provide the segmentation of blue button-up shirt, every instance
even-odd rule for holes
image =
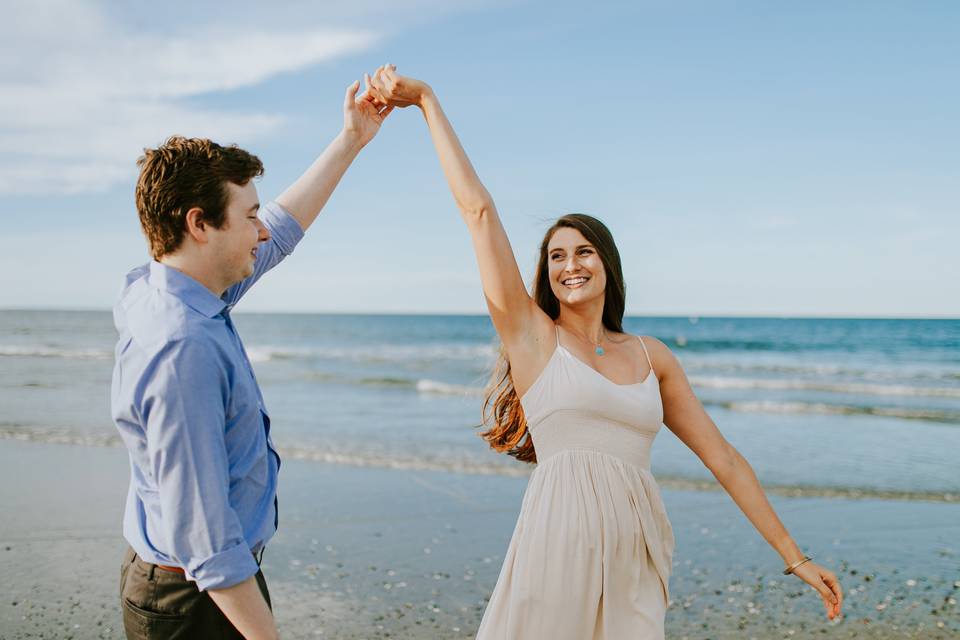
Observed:
[[[155,261],[130,272],[113,316],[119,333],[112,387],[112,416],[130,453],[131,479],[124,516],[124,536],[139,556],[149,563],[180,566],[202,591],[236,585],[258,572],[252,552],[262,548],[277,530],[276,496],[279,461],[271,440],[269,419],[255,375],[228,312],[260,277],[290,254],[304,234],[296,220],[276,203],[268,203],[260,215],[272,238],[259,245],[253,275],[227,290],[221,298],[186,274]]]

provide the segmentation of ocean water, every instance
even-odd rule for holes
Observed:
[[[813,492],[913,493],[947,500],[960,496],[960,320],[906,320],[629,317],[625,321],[626,331],[660,338],[677,353],[702,403],[728,439],[746,456],[764,484]],[[483,390],[496,355],[495,334],[486,316],[415,316],[260,314],[238,314],[234,316],[272,413],[275,441],[285,456],[375,466],[458,470],[471,473],[522,474],[529,468],[489,449],[477,434]],[[115,333],[109,312],[0,311],[0,447],[4,438],[109,446],[120,445],[110,418],[109,399]],[[699,482],[712,477],[690,450],[664,427],[654,444],[652,471],[662,479]]]

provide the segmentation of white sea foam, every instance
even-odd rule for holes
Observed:
[[[474,475],[494,475],[519,477],[529,475],[533,468],[525,465],[521,465],[504,456],[501,462],[486,462],[463,456],[385,454],[357,451],[335,451],[307,445],[280,448],[281,457],[286,458],[356,466],[411,470],[440,471],[453,472]]]
[[[267,362],[273,360],[278,360],[298,358],[306,358],[315,357],[311,349],[284,348],[265,346],[251,346],[245,347],[248,357],[252,363],[258,363]]]
[[[118,433],[103,430],[81,431],[55,427],[36,426],[0,425],[0,439],[7,439],[23,441],[73,445],[107,447],[122,446],[122,441]]]
[[[72,348],[52,347],[44,345],[0,345],[0,356],[17,357],[59,358],[74,359],[109,359],[113,357],[113,350],[92,348]]]
[[[827,376],[849,379],[856,379],[897,382],[907,380],[953,381],[960,380],[960,369],[951,366],[937,365],[877,365],[871,368],[853,367],[838,364],[820,363],[800,363],[714,360],[716,359],[684,356],[680,358],[684,368],[689,373],[737,374],[747,376],[751,375],[780,374],[797,376],[803,379],[820,378]]]
[[[491,344],[435,343],[418,345],[408,344],[369,344],[361,346],[319,346],[300,348],[264,345],[254,345],[246,347],[248,355],[253,362],[263,362],[282,359],[318,359],[354,361],[374,363],[405,362],[427,362],[451,360],[492,362],[497,352]]]
[[[278,448],[283,459],[295,459],[340,464],[396,469],[446,471],[470,474],[489,475],[523,476],[529,474],[532,468],[515,462],[506,456],[495,462],[483,461],[463,455],[384,453],[377,453],[359,450],[338,450],[310,444],[296,444]],[[103,447],[123,447],[123,442],[118,433],[101,429],[86,431],[57,427],[13,425],[0,425],[0,438],[28,442]]]
[[[377,453],[359,450],[335,449],[326,446],[302,443],[279,448],[282,459],[397,470],[450,472],[471,475],[525,477],[533,471],[534,466],[521,464],[506,456],[484,459],[467,455],[446,453]],[[836,487],[805,485],[769,485],[764,486],[768,492],[782,495],[913,500],[928,500],[948,502],[960,502],[960,494],[953,492],[930,491],[891,490],[857,487]],[[61,428],[8,425],[0,425],[0,438],[41,443],[105,447],[123,447],[119,435],[107,431],[85,432]],[[685,490],[720,490],[714,481],[691,477],[658,475],[658,482],[663,488]]]
[[[480,396],[483,392],[482,388],[460,385],[450,384],[427,379],[422,379],[417,381],[416,388],[418,392],[445,395]]]
[[[764,379],[729,377],[706,377],[694,376],[689,379],[695,387],[719,389],[805,390],[864,395],[893,396],[911,396],[960,398],[960,387],[939,387],[900,385],[892,385],[846,382],[831,382],[790,379]]]
[[[723,407],[731,411],[787,414],[855,415],[867,415],[899,418],[909,420],[922,420],[960,424],[960,412],[897,407],[877,407],[842,405],[822,403],[786,402],[770,401],[736,401],[734,402],[710,402],[704,403]]]

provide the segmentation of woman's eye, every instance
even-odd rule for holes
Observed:
[[[588,255],[592,253],[592,250],[590,249],[583,249],[580,251],[580,255]]]

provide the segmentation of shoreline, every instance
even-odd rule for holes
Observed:
[[[519,466],[491,465],[465,460],[447,464],[412,458],[384,458],[379,456],[285,447],[279,446],[278,450],[282,460],[295,460],[316,463],[385,470],[449,472],[463,475],[526,478],[533,469]],[[764,491],[769,495],[794,498],[813,498],[945,503],[950,504],[960,503],[960,491],[929,491],[889,490],[864,487],[839,487],[808,485],[781,485],[763,482]],[[56,427],[21,426],[0,423],[0,443],[7,441],[57,445],[120,449],[124,446],[118,434],[105,431],[88,433]],[[722,493],[723,489],[715,480],[654,473],[658,485],[664,490]]]
[[[286,459],[280,473],[280,529],[264,556],[264,569],[274,600],[278,625],[283,637],[370,638],[472,638],[498,574],[526,484],[526,478],[348,466]],[[917,638],[944,640],[960,634],[960,506],[944,503],[771,496],[778,513],[804,550],[840,576],[846,595],[843,619],[827,622],[818,597],[801,581],[781,576],[782,563],[725,494],[664,488],[663,496],[677,539],[666,637],[677,639],[860,638],[872,639]],[[0,605],[0,636],[7,638],[122,638],[116,588],[123,543],[120,524],[129,471],[125,450],[0,440],[0,569],[5,577]]]

